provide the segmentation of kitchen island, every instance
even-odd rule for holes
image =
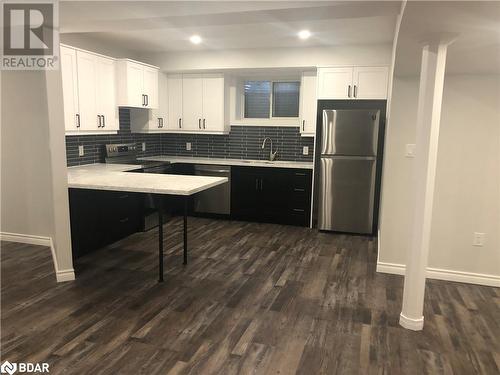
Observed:
[[[163,227],[162,196],[167,195],[180,196],[184,201],[184,264],[187,264],[187,198],[194,194],[228,182],[228,178],[216,177],[163,174],[137,173],[129,172],[139,167],[132,164],[92,164],[68,168],[68,188],[73,189],[106,190],[106,191],[129,192],[147,194],[152,194],[156,199],[158,212],[159,239],[158,244],[159,282],[164,281],[163,272]]]

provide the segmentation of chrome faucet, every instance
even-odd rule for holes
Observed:
[[[261,148],[264,149],[265,147],[266,141],[269,140],[271,144],[270,146],[269,161],[274,161],[278,152],[278,150],[277,149],[274,153],[273,150],[273,143],[271,138],[270,137],[266,137],[263,141]]]

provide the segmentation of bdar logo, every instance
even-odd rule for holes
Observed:
[[[9,361],[5,361],[0,367],[1,374],[2,373],[7,373],[11,375],[14,374],[17,370],[17,364],[15,363],[10,363]]]

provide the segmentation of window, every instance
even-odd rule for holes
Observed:
[[[299,96],[300,82],[273,82],[273,117],[298,117],[299,113]]]
[[[246,118],[270,118],[270,105],[271,81],[246,81],[244,85],[245,104],[244,107],[245,111],[244,116]]]
[[[299,114],[299,103],[300,81],[287,81],[249,80],[244,82],[244,118],[257,118],[261,119],[278,118],[298,118]]]

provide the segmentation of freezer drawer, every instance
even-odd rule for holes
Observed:
[[[377,145],[380,110],[323,110],[323,119],[321,141],[321,155],[369,156],[373,156],[377,155]]]
[[[320,162],[320,176],[318,218],[318,229],[325,230],[356,233],[371,234],[373,229],[374,194],[375,190],[376,159],[371,157],[321,157]]]

